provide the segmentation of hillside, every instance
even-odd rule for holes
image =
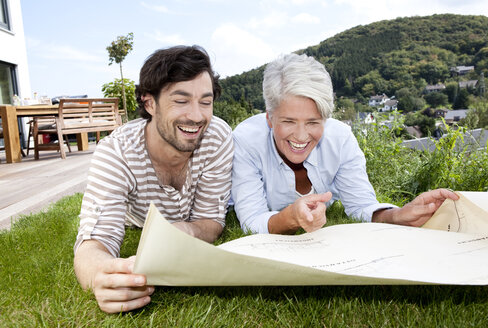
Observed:
[[[477,78],[481,72],[488,75],[488,17],[445,14],[422,17],[408,17],[382,21],[363,26],[354,27],[324,41],[317,45],[295,51],[313,56],[325,65],[331,75],[335,91],[338,96],[345,96],[363,100],[371,95],[383,93],[394,95],[398,90],[405,88],[420,94],[427,84],[445,83],[459,79],[451,76],[450,67],[463,65],[475,67],[475,71],[465,78]],[[261,87],[263,66],[247,72],[227,78],[222,81],[223,90],[222,101],[245,101],[254,108],[264,110]]]

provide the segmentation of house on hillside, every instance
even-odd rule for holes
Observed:
[[[478,84],[478,80],[470,80],[466,81],[461,81],[457,84],[459,84],[459,88],[462,88],[473,89],[477,88]]]
[[[460,109],[456,110],[448,110],[445,114],[444,119],[447,124],[452,124],[461,120],[462,119],[466,118],[466,117],[468,110],[469,109]]]
[[[368,104],[373,107],[376,106],[380,106],[390,99],[391,98],[387,97],[384,93],[381,95],[379,95],[371,96]]]
[[[473,149],[477,150],[485,148],[488,141],[488,130],[480,129],[474,129],[476,130],[471,130],[464,133],[463,138],[456,140],[455,150],[468,149]],[[429,137],[417,139],[406,140],[401,143],[402,146],[422,151],[426,150],[431,152],[436,149],[434,138]]]
[[[410,135],[416,138],[420,138],[422,137],[422,133],[419,127],[420,126],[406,126],[405,129],[409,135]]]
[[[450,111],[447,109],[435,109],[433,114],[434,118],[446,117],[445,116],[446,112]]]
[[[0,91],[0,103],[5,104],[13,104],[13,95],[17,95],[21,98],[25,98],[30,97],[31,93],[27,58],[24,33],[20,0],[0,0]],[[21,142],[24,143],[23,137],[27,130],[26,123],[27,119],[21,119]],[[0,143],[3,143],[3,139],[0,139]]]
[[[372,113],[370,112],[359,112],[357,117],[360,122],[365,124],[369,124],[377,122],[376,121]]]
[[[387,112],[397,110],[398,100],[393,99],[389,99],[384,103],[384,107],[380,108],[379,111],[382,112]]]
[[[435,85],[427,85],[424,90],[424,93],[429,94],[427,93],[438,92],[442,91],[447,87],[444,84],[440,83],[439,83]]]
[[[456,66],[450,68],[450,71],[453,76],[460,76],[465,75],[474,70],[474,66]]]

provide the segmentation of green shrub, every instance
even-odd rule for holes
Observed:
[[[455,129],[447,127],[447,133],[435,143],[435,150],[432,152],[425,151],[421,153],[422,164],[410,178],[406,180],[404,185],[413,193],[417,193],[442,187],[455,190],[488,191],[488,149],[486,145],[474,150],[472,146],[466,146],[464,143],[464,128]]]
[[[365,155],[367,164],[367,173],[380,201],[388,200],[399,205],[411,200],[422,192],[438,188],[447,188],[460,191],[488,191],[488,145],[478,145],[478,148],[465,146],[463,137],[465,130],[461,128],[447,128],[446,135],[437,141],[432,139],[435,144],[435,149],[431,152],[410,149],[401,145],[402,139],[398,138],[398,122],[394,121],[390,127],[381,124],[357,125],[353,129],[359,144]]]
[[[126,99],[128,120],[133,120],[131,119],[137,118],[137,108],[138,106],[135,94],[135,82],[129,79],[124,78]],[[123,109],[122,86],[121,79],[116,79],[112,82],[107,83],[102,86],[102,91],[105,97],[115,97],[119,98],[119,109]]]

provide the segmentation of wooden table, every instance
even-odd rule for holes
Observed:
[[[19,136],[18,122],[17,117],[47,116],[58,115],[58,105],[42,105],[22,106],[0,105],[0,114],[2,122],[6,159],[7,163],[21,162],[21,152]],[[77,140],[78,150],[81,151],[88,150],[88,137],[87,133],[77,134]]]

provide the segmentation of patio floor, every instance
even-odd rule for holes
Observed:
[[[70,153],[66,153],[67,158],[63,161],[57,151],[45,151],[40,153],[40,159],[36,161],[32,149],[27,158],[22,158],[22,162],[18,163],[6,164],[5,151],[0,151],[0,229],[9,229],[13,221],[23,214],[37,213],[52,203],[65,196],[84,191],[91,156],[95,148],[95,144],[90,143],[89,151],[78,152],[75,145]]]

